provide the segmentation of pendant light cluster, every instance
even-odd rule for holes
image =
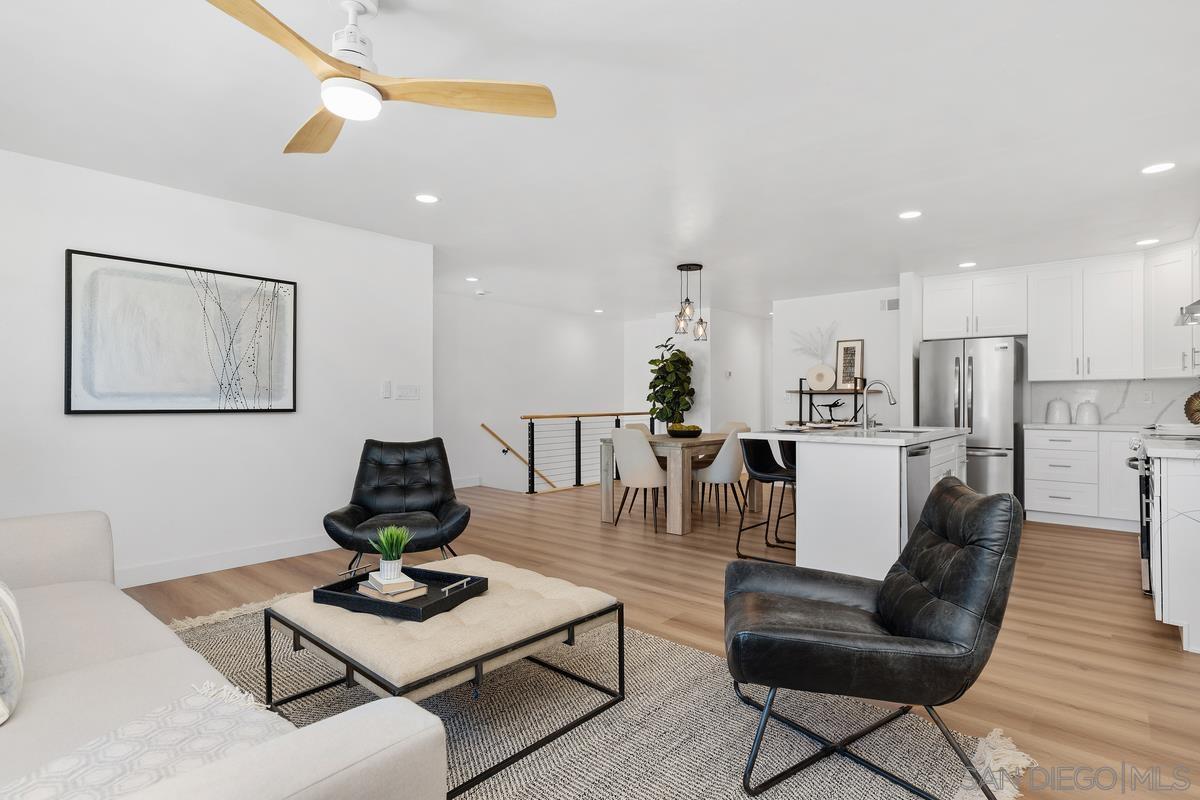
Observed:
[[[677,269],[680,273],[680,306],[679,311],[675,318],[675,325],[674,330],[676,334],[687,334],[691,324],[691,332],[695,341],[707,341],[709,324],[702,316],[701,308],[702,296],[702,275],[698,274],[698,299],[694,304],[690,297],[690,273],[701,273],[703,266],[697,263],[678,264]]]

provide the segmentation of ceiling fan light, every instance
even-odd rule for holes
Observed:
[[[380,114],[382,107],[382,97],[379,91],[369,84],[355,79],[343,77],[331,77],[321,83],[321,97],[325,108],[335,115],[351,121],[367,121],[375,119]]]

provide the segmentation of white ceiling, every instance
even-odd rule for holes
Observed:
[[[477,275],[498,300],[638,317],[672,307],[678,261],[705,262],[705,296],[721,307],[764,315],[772,299],[894,284],[898,271],[945,272],[970,259],[983,268],[1125,251],[1139,238],[1184,239],[1200,217],[1200,4],[1192,0],[909,0],[654,0],[390,0],[365,30],[374,39],[379,72],[398,75],[540,81],[554,89],[560,114],[555,120],[511,118],[392,103],[375,123],[351,123],[327,156],[282,155],[281,147],[318,106],[318,84],[293,57],[200,0],[61,0],[39,21],[36,5],[2,2],[6,76],[0,84],[0,147],[435,244],[438,289],[470,293],[465,275]],[[265,0],[271,11],[322,48],[344,19],[326,0]],[[1139,168],[1159,160],[1179,162],[1176,171],[1148,178]],[[428,207],[411,200],[418,191],[439,194],[444,202]],[[895,214],[913,207],[926,214],[903,224]]]

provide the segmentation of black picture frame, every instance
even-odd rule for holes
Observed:
[[[259,413],[295,413],[298,408],[298,320],[299,302],[296,282],[251,274],[169,263],[160,261],[69,248],[65,250],[64,355],[64,413],[70,415],[136,414]],[[72,268],[75,255],[158,267],[205,273],[213,275],[268,282],[289,286],[293,292],[291,366],[291,406],[284,408],[156,408],[134,409],[85,409],[72,407],[73,327],[72,323],[73,291]]]

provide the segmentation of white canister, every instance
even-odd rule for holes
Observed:
[[[1066,401],[1060,398],[1056,398],[1048,403],[1047,407],[1045,420],[1047,424],[1071,424],[1071,418],[1069,406]]]
[[[1095,403],[1088,401],[1084,401],[1079,404],[1076,410],[1075,419],[1075,424],[1080,425],[1099,425],[1101,421],[1099,409]]]

